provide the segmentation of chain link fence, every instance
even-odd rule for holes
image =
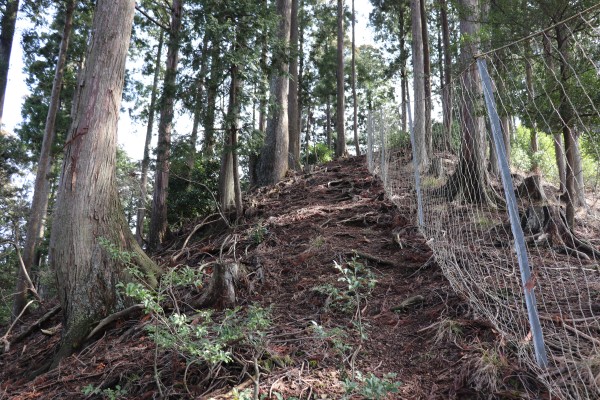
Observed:
[[[600,197],[597,190],[600,178],[600,15],[596,11],[581,14],[548,30],[482,55],[453,81],[451,125],[433,121],[429,163],[415,169],[411,143],[420,139],[416,131],[413,136],[400,130],[400,110],[389,109],[370,112],[368,123],[367,159],[370,171],[380,176],[392,201],[415,210],[414,219],[427,239],[443,272],[455,290],[471,303],[474,312],[488,319],[500,335],[503,349],[508,349],[544,383],[553,397],[564,399],[600,398]]]

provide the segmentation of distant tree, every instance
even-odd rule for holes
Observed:
[[[336,70],[337,92],[336,127],[337,137],[335,151],[336,158],[345,156],[347,152],[346,148],[345,127],[345,98],[344,65],[344,4],[343,0],[337,0],[337,63]]]
[[[50,177],[52,156],[51,152],[55,136],[55,125],[60,103],[60,95],[63,84],[63,79],[72,27],[74,13],[76,5],[76,0],[68,0],[66,4],[63,32],[55,72],[49,106],[39,160],[37,168],[32,201],[27,223],[27,234],[25,244],[23,248],[23,262],[25,269],[19,267],[19,271],[13,306],[13,317],[19,315],[26,303],[27,287],[27,272],[30,272],[35,258],[36,248],[43,236],[44,220],[47,210],[50,187]]]
[[[355,22],[356,17],[355,12],[355,4],[354,0],[352,0],[352,40],[351,63],[351,84],[352,88],[353,108],[353,130],[355,146],[356,155],[360,155],[360,150],[358,134],[358,107],[357,100],[356,77],[356,55]]]
[[[132,279],[126,268],[135,264],[151,283],[155,282],[156,266],[143,252],[135,240],[126,221],[118,197],[115,175],[117,128],[124,78],[125,64],[131,31],[135,4],[134,0],[97,0],[93,23],[93,27],[83,75],[78,90],[73,122],[65,146],[65,153],[55,210],[55,218],[50,241],[50,264],[57,275],[58,290],[63,312],[63,331],[61,344],[53,360],[53,365],[79,347],[95,323],[110,314],[126,306],[130,302],[117,294],[117,283],[126,283]],[[128,258],[115,256],[115,251],[119,255],[128,254]]]
[[[288,125],[289,133],[289,152],[290,156],[289,169],[296,169],[300,167],[300,121],[301,117],[300,113],[298,96],[299,82],[299,72],[298,68],[299,58],[299,22],[298,17],[299,9],[299,0],[292,0],[291,11],[291,21],[290,46],[291,50],[289,67],[290,71],[289,93],[288,100],[288,115],[289,121]]]
[[[183,0],[173,0],[171,7],[171,21],[169,31],[167,56],[163,91],[161,99],[160,115],[158,131],[157,157],[154,189],[150,227],[148,238],[148,249],[157,250],[163,241],[168,230],[167,205],[168,186],[170,171],[169,161],[171,142],[172,127],[174,115],[174,106],[176,94],[176,88],[177,68],[179,59],[180,33],[182,24]]]
[[[146,214],[147,200],[148,173],[150,164],[150,147],[154,128],[155,112],[158,94],[158,88],[162,59],[162,53],[164,37],[164,31],[161,29],[155,58],[153,83],[151,89],[150,102],[148,106],[146,133],[144,145],[143,156],[141,166],[140,189],[140,196],[138,202],[136,221],[136,226],[135,235],[139,245],[142,246],[144,239],[144,223]]]
[[[0,19],[0,98],[0,127],[2,124],[3,109],[5,98],[5,94],[8,81],[8,75],[13,39],[15,31],[16,21],[19,5],[19,0],[5,0],[2,12],[2,16]]]

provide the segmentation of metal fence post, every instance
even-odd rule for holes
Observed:
[[[515,241],[515,247],[520,269],[521,277],[532,336],[537,364],[544,369],[548,366],[548,362],[541,325],[537,311],[534,289],[523,232],[521,226],[511,177],[499,119],[493,95],[491,79],[488,73],[486,63],[484,59],[478,57],[477,62],[483,86],[484,96],[492,130],[492,134],[503,185],[512,231]]]

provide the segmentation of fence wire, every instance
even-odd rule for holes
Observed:
[[[379,110],[369,114],[367,156],[370,172],[381,176],[390,199],[405,208],[409,204],[417,221],[417,192],[422,194],[423,222],[420,229],[428,240],[438,263],[454,289],[470,302],[475,313],[487,318],[501,335],[503,348],[511,350],[547,387],[552,397],[564,399],[600,398],[600,196],[597,191],[600,179],[600,15],[596,12],[580,16],[537,36],[532,36],[484,56],[493,84],[492,91],[511,170],[511,188],[515,193],[531,277],[523,286],[500,174],[481,82],[472,83],[474,64],[454,80],[451,130],[445,133],[442,122],[434,122],[430,163],[419,169],[420,187],[416,187],[409,135],[399,130],[400,110]],[[536,358],[524,294],[528,289],[534,292],[548,363],[546,368]],[[570,213],[574,222],[570,227]]]

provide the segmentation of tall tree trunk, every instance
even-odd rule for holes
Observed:
[[[407,90],[408,86],[407,82],[408,78],[406,69],[407,55],[405,40],[406,42],[405,36],[406,32],[405,24],[404,7],[400,7],[399,12],[399,40],[400,54],[401,94],[401,104],[402,108],[401,117],[401,128],[403,132],[407,132]],[[369,105],[369,111],[371,111],[371,105]]]
[[[143,246],[144,227],[144,223],[146,211],[148,171],[150,162],[150,146],[152,137],[154,122],[160,72],[164,34],[163,29],[160,32],[156,58],[151,96],[148,113],[148,117],[146,134],[141,168],[140,197],[138,200],[135,237],[139,245]]]
[[[8,81],[8,74],[13,40],[15,31],[16,21],[19,5],[19,0],[6,0],[5,11],[0,20],[0,94],[0,127],[2,124],[3,109],[5,98],[5,94]]]
[[[198,132],[204,109],[204,100],[203,102],[207,67],[207,53],[209,41],[209,36],[205,33],[203,40],[203,44],[200,57],[200,70],[197,77],[196,88],[196,93],[194,99],[194,114],[191,134],[189,144],[190,148],[186,159],[187,173],[187,190],[191,189],[192,182],[191,179],[197,157],[197,152],[196,147],[198,139]]]
[[[461,0],[460,4],[462,11],[460,18],[460,29],[462,46],[460,52],[460,64],[465,71],[461,76],[461,84],[467,93],[462,103],[460,111],[461,123],[461,151],[459,163],[457,170],[447,183],[449,197],[454,198],[461,193],[465,201],[473,203],[480,203],[491,204],[492,202],[488,193],[488,178],[486,174],[485,161],[486,139],[483,119],[477,112],[472,99],[481,98],[482,88],[476,64],[472,62],[473,55],[478,52],[478,43],[476,37],[479,30],[479,23],[478,0]]]
[[[179,47],[179,38],[181,27],[183,0],[173,0],[169,36],[166,67],[165,72],[164,87],[161,102],[161,111],[158,132],[157,156],[152,211],[148,241],[148,249],[157,250],[163,241],[168,230],[167,211],[167,201],[170,166],[170,156],[172,124],[174,115],[174,106],[176,91],[176,83]]]
[[[451,150],[452,130],[452,112],[453,108],[452,73],[451,49],[450,40],[450,34],[447,11],[447,5],[446,0],[440,0],[440,12],[442,33],[444,78],[442,85],[442,95],[443,125],[444,129],[443,137],[444,147],[446,151]]]
[[[344,7],[343,0],[337,0],[337,68],[336,76],[337,84],[337,106],[336,115],[337,119],[336,126],[337,135],[335,153],[336,157],[342,157],[346,155],[345,124],[345,120],[344,116],[345,110],[344,70]]]
[[[289,144],[287,106],[288,102],[289,80],[286,76],[288,69],[287,61],[282,57],[274,57],[272,67],[273,75],[271,79],[270,94],[274,106],[271,111],[267,123],[265,142],[259,157],[257,178],[259,185],[264,186],[277,183],[287,172]],[[277,13],[280,17],[278,32],[278,37],[283,39],[288,45],[290,34],[291,0],[277,0]]]
[[[97,0],[82,86],[78,86],[79,95],[73,122],[65,146],[65,152],[54,218],[58,222],[53,225],[50,243],[50,266],[57,272],[58,291],[63,313],[63,330],[61,346],[53,361],[53,366],[81,345],[94,324],[108,315],[128,305],[131,301],[118,295],[117,284],[132,281],[126,263],[114,257],[112,250],[134,252],[130,262],[138,265],[146,275],[149,282],[156,283],[152,275],[159,270],[139,247],[126,223],[117,192],[115,171],[116,161],[117,128],[125,71],[125,61],[127,56],[135,6],[134,0]]]
[[[210,58],[211,58],[211,71],[207,87],[206,111],[204,114],[203,126],[205,131],[202,151],[205,158],[208,159],[212,158],[214,154],[215,140],[215,130],[214,126],[215,122],[215,115],[217,94],[219,85],[219,76],[221,67],[220,56],[220,44],[219,40],[213,40],[212,43]]]
[[[425,137],[428,159],[433,153],[433,142],[431,116],[432,107],[431,86],[431,66],[429,45],[428,24],[425,3],[426,0],[420,0],[419,2],[422,34],[423,56],[423,70],[425,113]]]
[[[576,169],[575,171],[577,152],[577,147],[575,131],[572,125],[573,113],[567,91],[570,68],[568,64],[569,60],[568,48],[569,42],[565,27],[564,25],[557,25],[555,30],[559,59],[560,81],[561,84],[559,106],[559,118],[562,124],[562,130],[566,163],[566,190],[562,197],[566,202],[566,221],[570,229],[574,227],[576,208],[582,205],[580,201],[581,196],[577,191],[577,186],[575,181]]]
[[[298,108],[297,129],[301,140],[302,132],[302,122],[303,118],[302,118],[304,103],[305,92],[302,89],[304,73],[304,29],[305,25],[304,14],[304,4],[303,0],[300,0],[299,7],[299,52],[298,56],[299,60],[298,83]]]
[[[423,46],[420,10],[420,0],[411,0],[411,22],[413,38],[412,43],[412,51],[414,82],[413,84],[414,88],[414,124],[413,131],[414,137],[415,153],[417,157],[418,163],[413,166],[416,168],[424,168],[429,164],[428,153],[428,144],[426,126],[426,111],[424,62],[423,52],[424,46]]]
[[[526,47],[525,72],[527,94],[527,98],[530,105],[535,103],[535,95],[533,83],[533,71],[531,63],[532,51],[530,41],[526,41],[525,45]],[[529,113],[528,111],[525,119],[526,124],[530,130],[530,148],[531,154],[536,155],[539,150],[537,132],[537,127],[534,119],[528,117]],[[531,170],[535,175],[540,175],[541,171],[536,157],[533,158],[536,160],[532,163]]]
[[[331,104],[331,96],[327,94],[326,105],[326,137],[327,145],[329,149],[332,149],[332,125]]]
[[[353,107],[353,129],[356,155],[360,155],[360,149],[358,133],[358,105],[357,101],[356,78],[356,66],[355,55],[356,51],[355,34],[355,4],[354,0],[352,0],[352,41],[351,76],[352,87]]]
[[[23,262],[27,272],[31,271],[36,254],[36,248],[43,236],[44,219],[47,213],[49,190],[49,178],[51,171],[51,151],[55,136],[55,126],[56,118],[60,104],[60,97],[68,48],[72,29],[73,15],[75,8],[75,0],[69,0],[66,5],[64,26],[59,51],[46,122],[38,166],[36,173],[32,202],[27,224],[27,235],[23,251]],[[13,318],[19,315],[26,303],[28,281],[24,270],[19,267],[19,271],[13,306]]]
[[[299,74],[298,67],[298,55],[299,33],[298,14],[299,0],[291,0],[291,18],[290,47],[291,51],[289,68],[290,72],[288,101],[289,153],[289,162],[288,167],[291,169],[299,169],[301,164],[300,161],[300,134],[298,120],[299,122],[298,93]]]

